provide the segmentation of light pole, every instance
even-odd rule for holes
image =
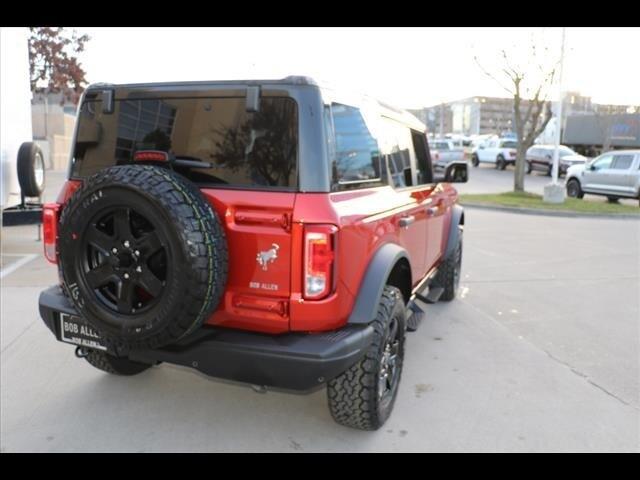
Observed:
[[[559,96],[557,116],[557,121],[555,135],[555,146],[553,158],[552,180],[554,184],[557,184],[558,178],[559,156],[559,148],[561,139],[563,104],[563,94],[562,83],[564,59],[565,39],[565,29],[563,26],[562,33],[562,37],[560,61],[559,72]]]
[[[562,79],[563,73],[566,28],[562,27],[562,34],[559,72],[558,87],[558,104],[555,135],[555,144],[552,167],[552,182],[544,186],[544,194],[543,201],[550,203],[563,203],[565,199],[565,191],[563,185],[558,184],[559,149],[561,138],[562,121],[563,99]]]

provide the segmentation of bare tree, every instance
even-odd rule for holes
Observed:
[[[474,57],[475,62],[484,73],[512,96],[514,103],[514,121],[518,144],[514,178],[514,192],[524,192],[525,162],[525,155],[527,150],[544,130],[552,116],[551,103],[547,100],[556,74],[558,62],[549,64],[549,49],[545,47],[541,57],[535,41],[531,39],[531,55],[517,63],[514,59],[515,55],[511,55],[504,48],[500,52],[500,61],[501,65],[496,72],[489,72],[481,64],[477,56]]]

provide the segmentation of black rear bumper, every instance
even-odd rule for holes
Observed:
[[[292,333],[277,335],[270,335],[213,327],[203,327],[189,337],[176,344],[159,349],[131,351],[128,357],[132,360],[147,363],[165,362],[194,368],[210,376],[263,386],[302,391],[309,390],[335,377],[360,360],[371,343],[374,329],[367,325],[349,325],[339,330],[317,334]],[[60,313],[78,315],[72,304],[57,285],[42,292],[39,301],[40,313],[43,321],[60,341]]]

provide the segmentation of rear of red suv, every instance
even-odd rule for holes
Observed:
[[[282,389],[311,390],[328,383],[330,410],[338,422],[357,428],[378,429],[392,411],[401,370],[407,317],[417,310],[407,308],[438,276],[440,263],[454,269],[462,255],[451,244],[450,237],[458,238],[463,219],[453,188],[434,181],[423,126],[394,113],[382,122],[391,144],[378,139],[380,128],[358,109],[332,100],[311,80],[297,77],[276,81],[205,82],[123,85],[95,84],[87,89],[80,104],[68,180],[55,203],[44,206],[44,256],[59,267],[60,284],[44,291],[40,298],[41,316],[58,340],[77,345],[76,354],[102,370],[118,374],[136,374],[162,361],[192,367],[212,376]],[[373,389],[368,407],[343,392]],[[365,381],[355,390],[344,383],[353,377]]]

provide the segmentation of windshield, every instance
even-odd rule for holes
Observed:
[[[118,100],[113,114],[102,113],[101,102],[86,101],[79,112],[77,136],[71,177],[85,177],[109,166],[132,163],[135,152],[142,150],[160,150],[179,158],[211,163],[210,168],[193,168],[181,172],[193,181],[244,187],[296,187],[297,147],[297,108],[294,100],[287,97],[263,97],[260,102],[260,111],[255,113],[246,111],[246,99],[242,97],[221,97],[217,98],[165,98]]]
[[[566,156],[573,155],[578,155],[576,152],[569,148],[568,147],[560,146],[559,149],[559,155],[561,158]]]

